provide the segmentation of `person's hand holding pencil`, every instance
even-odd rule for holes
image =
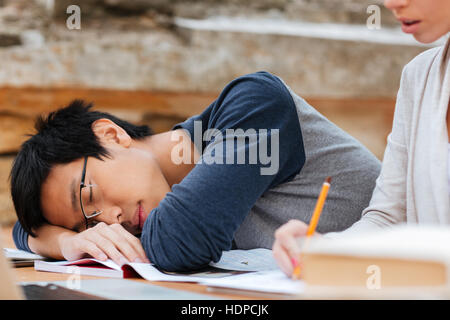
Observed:
[[[315,232],[330,186],[331,177],[327,177],[323,184],[312,216],[309,225],[299,220],[291,220],[275,231],[275,241],[272,249],[274,257],[281,270],[287,275],[296,278],[300,278],[301,266],[301,253],[311,236],[319,234]],[[306,236],[301,247],[300,247],[298,239]]]

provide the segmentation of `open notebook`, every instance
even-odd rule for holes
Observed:
[[[39,260],[45,260],[45,257],[25,251],[12,248],[3,248],[3,254],[14,267],[21,267],[32,266],[34,265],[34,261]]]
[[[72,261],[58,261],[54,262],[40,261],[35,261],[35,269],[39,271],[43,271],[106,277],[120,278],[141,277],[147,280],[154,281],[196,282],[200,282],[206,279],[219,278],[245,273],[260,271],[265,271],[277,269],[277,266],[272,256],[271,250],[259,248],[250,250],[236,250],[224,251],[219,262],[213,263],[203,269],[190,272],[166,272],[158,269],[151,264],[145,263],[130,263],[119,266],[111,260],[103,261],[95,259],[89,258]]]

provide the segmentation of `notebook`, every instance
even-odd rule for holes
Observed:
[[[235,276],[217,279],[204,279],[200,284],[206,285],[210,288],[209,291],[230,292],[233,290],[237,293],[243,294],[248,293],[252,295],[256,293],[276,294],[297,296],[302,294],[304,290],[304,281],[294,280],[285,275],[280,269],[267,271],[253,272]],[[224,291],[225,288],[231,290]]]
[[[346,286],[373,289],[404,287],[432,287],[449,286],[450,256],[450,227],[444,226],[399,225],[385,230],[379,230],[363,234],[358,234],[329,238],[324,237],[312,239],[304,250],[303,257],[302,278],[307,285],[334,286]]]
[[[39,255],[35,254],[25,251],[12,248],[3,248],[3,253],[4,255],[14,267],[22,267],[33,266],[35,260],[45,260],[46,258]]]
[[[229,276],[252,272],[272,270],[277,269],[276,263],[272,256],[271,250],[261,248],[249,250],[236,250],[224,251],[221,258],[217,263],[211,262],[209,266],[201,269],[188,272],[169,272],[158,269],[154,265],[147,263],[130,263],[120,266],[111,260],[103,261],[91,258],[82,259],[74,261],[57,261],[53,262],[43,261],[35,261],[34,265],[36,270],[41,271],[55,272],[103,277],[122,278],[142,277],[147,280],[154,281],[195,282],[200,282],[206,279],[227,277]]]

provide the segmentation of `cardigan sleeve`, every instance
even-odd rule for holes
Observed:
[[[406,222],[406,187],[408,156],[407,144],[406,144],[408,133],[408,122],[407,117],[409,106],[413,105],[409,79],[406,66],[402,73],[400,86],[397,97],[392,129],[387,139],[387,144],[384,155],[380,174],[376,181],[376,183],[369,206],[363,210],[361,219],[355,223],[350,228],[338,233],[336,232],[327,234],[326,237],[334,237],[351,233],[370,231],[391,226],[398,223]]]

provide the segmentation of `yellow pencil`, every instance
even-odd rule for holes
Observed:
[[[306,235],[306,239],[302,246],[302,253],[310,238],[314,233],[316,228],[323,208],[330,186],[331,181],[331,177],[327,177],[325,181],[322,186],[322,189],[319,195],[315,208],[308,227]],[[292,277],[294,279],[300,279],[300,273],[301,269],[300,264],[297,264],[294,269]],[[298,260],[301,261],[301,255]]]

